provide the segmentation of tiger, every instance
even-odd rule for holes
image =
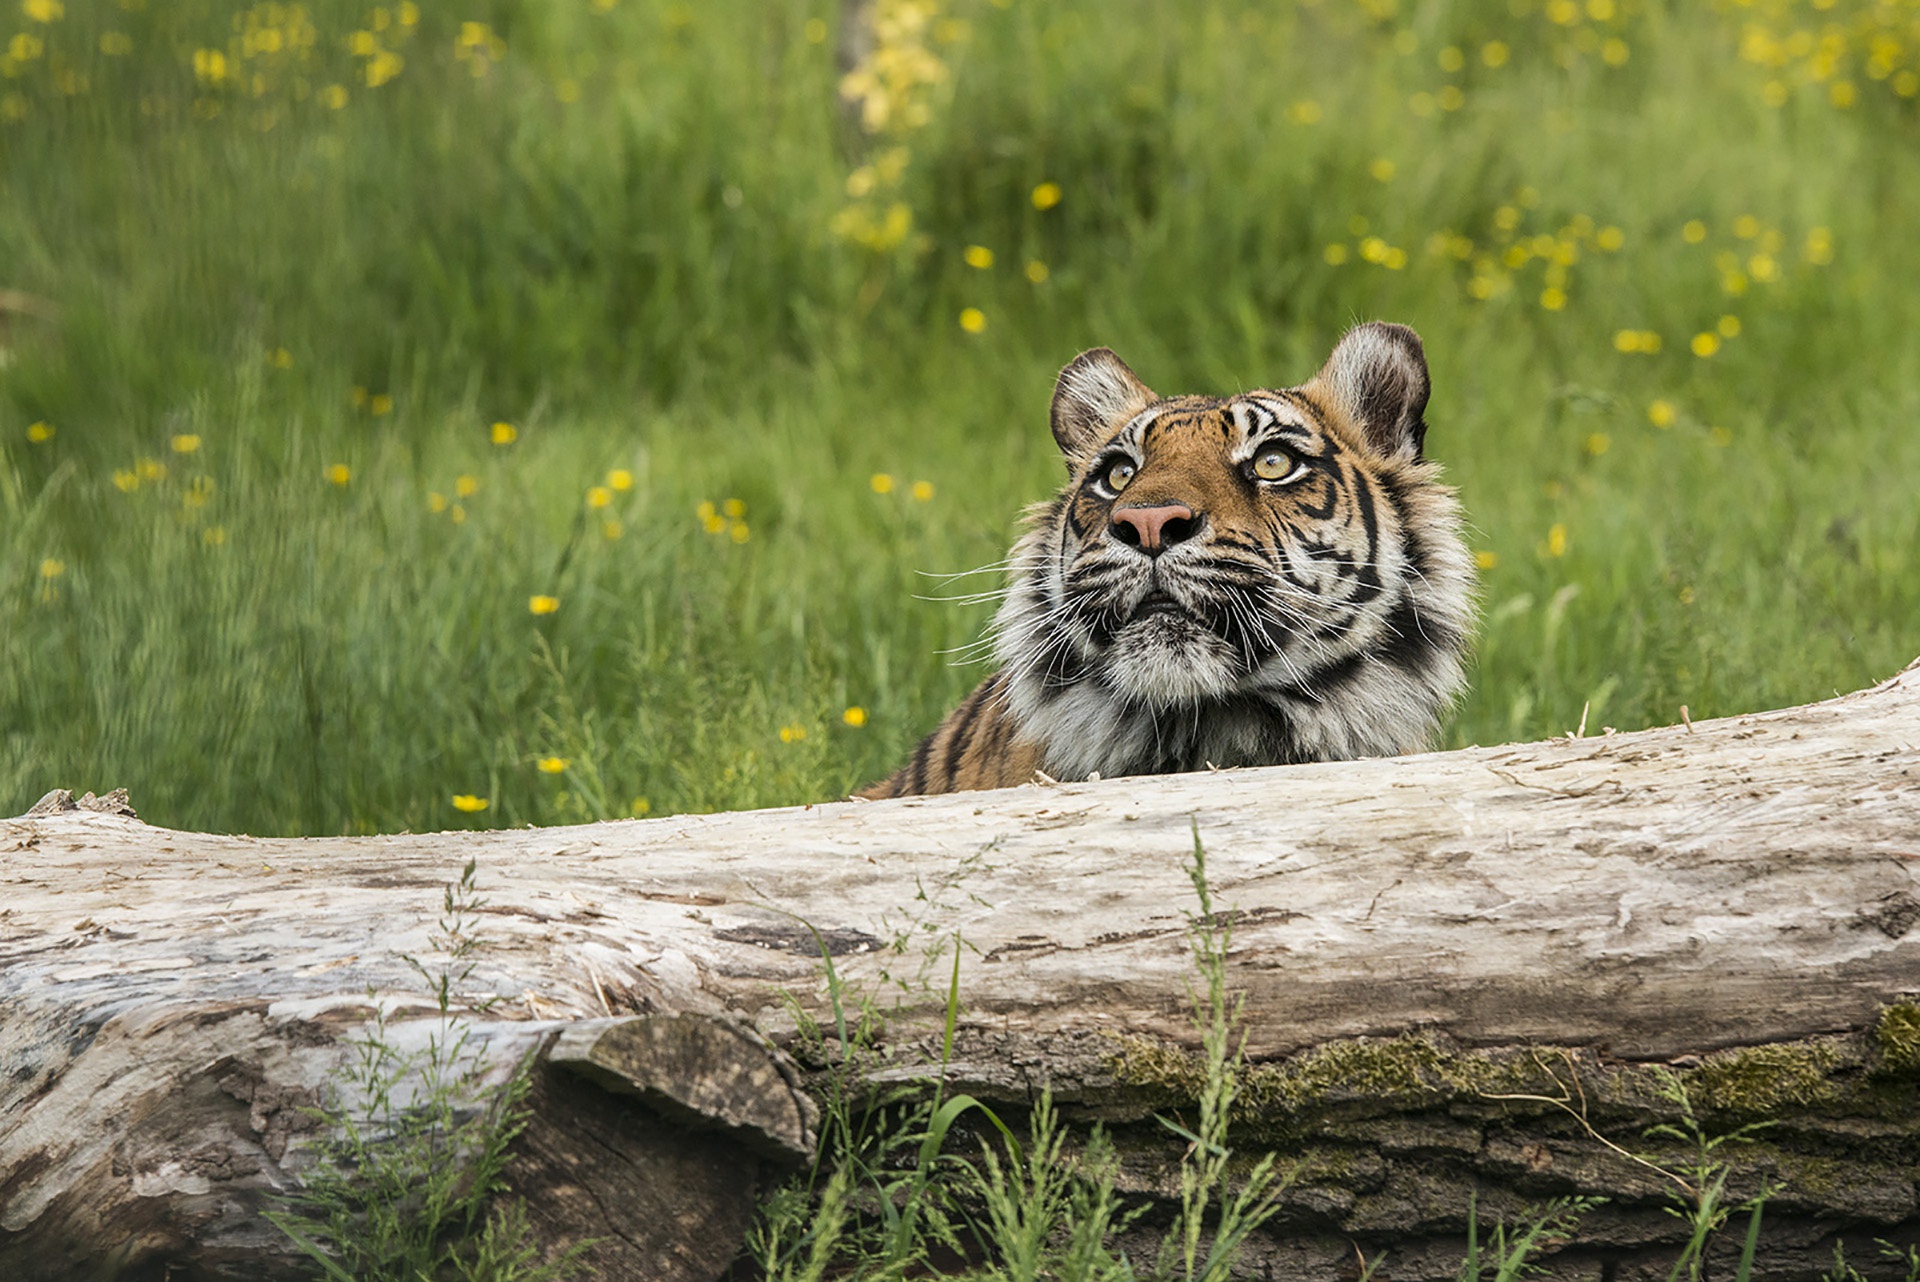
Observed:
[[[988,636],[998,665],[917,747],[901,769],[854,794],[869,800],[1060,781],[1395,755],[1427,748],[1462,691],[1477,605],[1476,567],[1464,540],[1461,504],[1424,453],[1430,379],[1422,340],[1407,326],[1370,321],[1345,333],[1315,377],[1296,387],[1226,396],[1157,396],[1107,347],[1082,352],[1059,373],[1050,408],[1051,429],[1070,476],[1055,498],[1032,507],[1009,559],[1008,586]]]

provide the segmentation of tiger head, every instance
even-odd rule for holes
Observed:
[[[1031,527],[1014,549],[1012,585],[994,623],[1009,710],[1054,775],[1076,777],[1385,755],[1422,748],[1461,687],[1474,607],[1473,573],[1455,498],[1423,456],[1429,378],[1421,340],[1407,327],[1373,322],[1348,332],[1317,376],[1300,386],[1224,397],[1159,397],[1107,348],[1085,352],[1061,371],[1052,402],[1052,429],[1072,476],[1057,498],[1030,513]]]

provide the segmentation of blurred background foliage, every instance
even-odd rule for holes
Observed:
[[[980,634],[1017,512],[1059,481],[1045,414],[1054,371],[1084,346],[1112,345],[1158,390],[1218,392],[1301,381],[1354,320],[1397,319],[1425,335],[1435,378],[1429,442],[1472,513],[1488,606],[1474,684],[1450,744],[1660,724],[1822,697],[1887,675],[1920,652],[1918,278],[1920,0],[1298,0],[871,0],[558,0],[389,5],[136,0],[6,0],[0,42],[0,813],[17,813],[48,787],[129,787],[145,817],[177,827],[283,834],[530,823],[823,800],[887,771],[984,672],[951,660]]]

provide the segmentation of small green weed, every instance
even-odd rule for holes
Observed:
[[[547,1282],[574,1274],[586,1243],[544,1262],[518,1200],[501,1200],[512,1142],[526,1126],[531,1060],[522,1063],[502,1087],[483,1082],[484,1061],[465,1015],[488,1010],[492,1000],[468,1002],[459,995],[485,942],[474,932],[473,914],[481,908],[474,861],[468,860],[458,881],[447,886],[437,933],[432,940],[434,964],[406,957],[433,994],[440,1021],[423,1048],[407,1049],[390,1035],[387,1011],[373,994],[375,1013],[368,1032],[352,1042],[356,1056],[339,1074],[330,1105],[312,1111],[326,1133],[301,1188],[266,1216],[309,1258],[317,1276],[336,1282]]]
[[[870,1002],[855,1003],[817,931],[826,977],[833,1035],[798,1008],[801,1055],[825,1064],[823,1138],[815,1168],[769,1198],[747,1244],[754,1276],[784,1282],[811,1282],[822,1277],[899,1279],[939,1258],[948,1275],[1011,1282],[1113,1282],[1138,1276],[1118,1242],[1150,1208],[1128,1203],[1116,1189],[1118,1158],[1104,1130],[1096,1125],[1076,1152],[1049,1092],[1043,1092],[1021,1140],[993,1110],[971,1095],[947,1095],[945,1079],[960,1011],[961,940],[954,938],[939,1078],[930,1092],[899,1088],[874,1097],[857,1082],[860,1069],[873,1063],[879,1020]],[[1285,1178],[1275,1152],[1236,1165],[1227,1135],[1241,1069],[1241,1006],[1226,985],[1231,913],[1216,913],[1206,878],[1204,847],[1196,827],[1190,875],[1200,908],[1189,916],[1189,935],[1202,985],[1194,993],[1194,1015],[1204,1051],[1192,1124],[1162,1116],[1161,1124],[1188,1143],[1178,1173],[1180,1204],[1147,1276],[1162,1282],[1225,1282],[1250,1236],[1276,1213]],[[945,1151],[958,1123],[970,1116],[999,1135],[969,1156]]]
[[[1459,1282],[1512,1282],[1541,1270],[1532,1257],[1543,1246],[1564,1244],[1571,1236],[1581,1217],[1605,1199],[1591,1198],[1563,1198],[1548,1203],[1514,1224],[1498,1222],[1484,1243],[1481,1238],[1477,1201],[1469,1201],[1467,1253],[1459,1274]]]

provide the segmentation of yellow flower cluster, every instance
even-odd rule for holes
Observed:
[[[896,488],[896,479],[890,473],[875,473],[870,478],[870,488],[874,493],[883,495],[892,493]],[[931,482],[924,480],[916,480],[909,487],[908,492],[915,501],[928,502],[934,497],[935,488]]]
[[[194,115],[205,120],[220,113],[222,95],[259,100],[284,94],[301,101],[313,93],[310,78],[316,68],[316,53],[322,38],[303,4],[261,3],[234,16],[234,34],[224,47],[195,48],[191,58],[196,88],[201,96],[194,102]],[[265,109],[256,122],[270,128],[279,118],[273,110]]]
[[[861,61],[842,78],[839,89],[842,98],[857,107],[862,128],[869,134],[899,136],[923,128],[931,119],[930,89],[949,80],[948,65],[928,46],[937,29],[950,43],[963,29],[939,21],[942,0],[875,0],[867,14],[871,47]]]
[[[585,498],[588,508],[598,512],[611,506],[615,492],[626,492],[633,487],[633,475],[628,469],[613,469],[607,473],[603,484],[598,484],[588,487]],[[601,521],[601,533],[605,539],[614,540],[623,536],[624,528],[620,520],[606,515]]]
[[[1859,101],[1862,77],[1899,97],[1913,100],[1920,92],[1920,4],[1913,0],[1869,0],[1841,6],[1834,0],[1716,0],[1720,12],[1742,18],[1739,42],[1740,57],[1768,73],[1760,92],[1768,105],[1783,106],[1798,89],[1816,87],[1835,108],[1848,109]]]
[[[702,501],[696,508],[696,516],[703,529],[711,535],[727,535],[734,544],[743,544],[749,541],[751,534],[750,528],[745,521],[746,506],[743,500],[729,497],[717,506],[712,501]]]
[[[1784,231],[1748,213],[1734,218],[1721,238],[1709,246],[1710,231],[1704,222],[1695,218],[1682,226],[1681,237],[1687,244],[1708,246],[1724,292],[1734,297],[1745,295],[1753,285],[1769,286],[1782,279],[1782,258],[1788,242]],[[1816,267],[1833,261],[1832,231],[1820,225],[1810,229],[1799,248],[1802,261]]]
[[[1549,43],[1555,64],[1569,70],[1596,55],[1607,67],[1621,67],[1631,59],[1631,48],[1625,38],[1632,20],[1641,9],[1637,0],[1547,0],[1540,11],[1551,32]]]
[[[266,0],[233,14],[230,35],[222,44],[186,45],[182,54],[189,77],[180,82],[194,120],[213,120],[232,107],[246,106],[252,127],[269,131],[283,119],[289,103],[314,103],[337,111],[350,101],[349,82],[375,89],[395,79],[406,65],[401,49],[421,22],[421,8],[412,0],[372,7],[360,28],[340,35],[321,32],[305,4]],[[45,66],[45,90],[70,97],[90,91],[86,58],[70,48],[58,53],[36,31],[18,32],[0,50],[0,77],[18,79],[32,63]],[[123,59],[134,52],[134,39],[125,30],[107,29],[96,36],[100,55]],[[13,91],[0,95],[0,125],[30,118],[34,110],[27,94]],[[34,22],[56,23],[65,15],[61,0],[20,0],[22,12]],[[169,115],[179,106],[162,85],[140,97],[140,111],[147,115]],[[125,0],[120,7],[131,10],[147,7]],[[186,41],[185,32],[173,32],[173,40]],[[499,51],[489,42],[487,57]]]
[[[489,74],[493,66],[504,59],[507,49],[504,41],[488,24],[474,21],[464,21],[455,42],[455,59],[465,64],[474,77],[483,77]]]
[[[453,524],[464,524],[468,514],[462,501],[450,501],[444,493],[432,490],[427,497],[428,511],[433,514],[446,513]],[[481,487],[478,478],[470,474],[462,474],[455,477],[454,494],[457,500],[471,499]]]
[[[404,57],[393,47],[418,24],[419,8],[409,0],[393,11],[377,6],[371,13],[367,26],[352,32],[348,38],[348,51],[361,61],[360,78],[368,88],[377,88],[397,77],[404,68]]]
[[[355,408],[362,409],[376,417],[386,416],[394,410],[394,399],[389,393],[370,393],[366,386],[356,385],[352,387],[350,397]]]
[[[850,202],[832,218],[831,231],[876,253],[887,253],[907,243],[913,228],[912,208],[901,196],[911,153],[905,142],[932,120],[934,91],[950,79],[949,67],[932,46],[966,40],[968,28],[963,21],[941,18],[942,0],[874,0],[866,9],[866,52],[839,83],[839,95],[855,110],[863,132],[891,143],[849,174],[845,188]]]
[[[1478,240],[1449,230],[1431,236],[1426,246],[1430,256],[1453,259],[1470,265],[1464,288],[1469,297],[1484,301],[1524,286],[1530,293],[1537,282],[1527,279],[1529,271],[1538,268],[1536,301],[1545,310],[1560,311],[1569,303],[1574,268],[1590,252],[1612,254],[1624,247],[1625,235],[1618,227],[1598,224],[1587,214],[1577,214],[1556,228],[1529,231],[1530,212],[1541,203],[1538,191],[1524,186],[1493,212],[1491,223]]]

